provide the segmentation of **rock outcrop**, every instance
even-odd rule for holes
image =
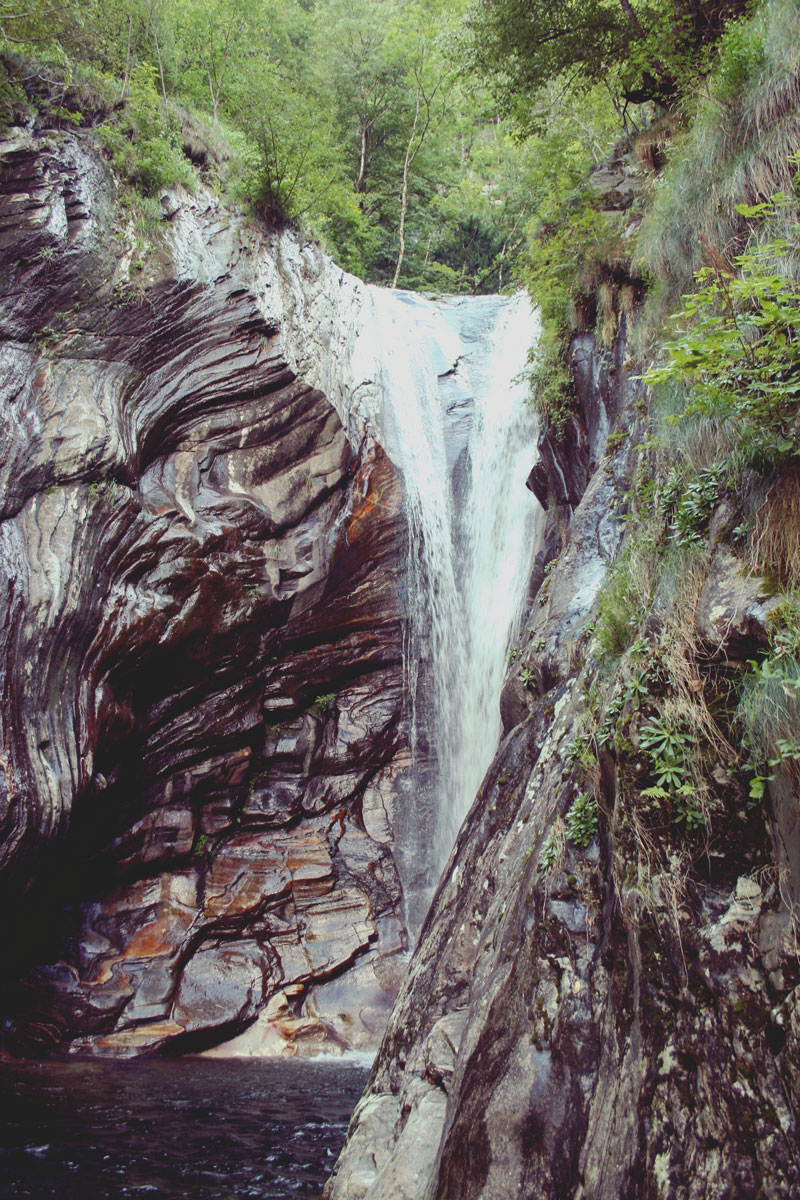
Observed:
[[[590,631],[598,593],[623,542],[630,488],[647,476],[646,448],[640,447],[641,385],[628,378],[622,338],[612,355],[581,336],[571,346],[579,400],[566,434],[567,452],[545,437],[531,483],[549,510],[536,596],[502,700],[507,733],[480,790],[440,884],[345,1147],[324,1194],[330,1200],[555,1200],[797,1195],[800,1179],[797,1145],[800,989],[796,941],[797,797],[773,784],[773,812],[766,823],[721,757],[708,783],[706,827],[677,824],[657,789],[646,790],[640,729],[665,702],[658,676],[659,597],[648,619],[650,660],[625,655],[615,671],[604,662]],[[757,586],[733,579],[729,564],[710,551],[696,617],[706,657],[686,686],[702,690],[748,637],[753,653],[765,634]],[[579,826],[590,795],[597,797],[596,817]],[[650,670],[647,701],[642,698],[641,673]]]
[[[0,570],[3,575],[0,860],[3,895],[3,1011],[11,1048],[32,1054],[62,1049],[127,1054],[169,1045],[181,1051],[215,1045],[249,1027],[254,1046],[364,1046],[375,1042],[399,982],[406,936],[400,910],[401,886],[391,848],[394,811],[409,762],[401,680],[405,530],[400,479],[362,419],[373,385],[349,374],[358,333],[361,287],[318,253],[283,235],[260,235],[208,194],[164,196],[161,219],[145,226],[121,215],[114,182],[85,135],[15,131],[0,147],[0,324],[4,420],[0,434]]]

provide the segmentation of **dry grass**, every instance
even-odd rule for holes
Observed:
[[[636,135],[633,141],[634,160],[639,168],[646,171],[657,171],[663,167],[667,148],[671,140],[678,132],[678,116],[671,112],[658,119],[650,126]]]
[[[706,829],[712,825],[713,797],[707,778],[709,761],[732,764],[738,760],[738,754],[710,709],[706,693],[705,665],[698,642],[695,621],[699,598],[708,575],[709,559],[703,551],[686,549],[676,554],[669,568],[665,569],[660,588],[670,594],[661,598],[667,613],[661,635],[661,663],[670,684],[670,694],[660,702],[660,717],[667,726],[683,732],[688,750],[687,761],[694,790],[693,802],[702,814]]]
[[[664,459],[662,464],[665,474],[670,463],[676,461],[686,463],[691,473],[696,475],[728,460],[736,444],[735,427],[731,421],[707,416],[686,417],[676,424],[669,426],[662,455]]]
[[[610,346],[617,332],[618,320],[615,301],[616,297],[615,289],[612,283],[605,281],[599,285],[596,293],[597,305],[597,325],[602,343],[607,347]]]
[[[626,284],[619,290],[619,310],[626,318],[630,319],[635,313],[637,308],[639,297],[639,289],[635,286],[631,284]]]
[[[800,590],[800,469],[792,468],[781,473],[767,482],[764,491],[756,497],[752,519],[752,532],[749,549],[751,567],[755,573],[774,577],[782,587],[793,591]]]
[[[635,877],[631,877],[631,853],[614,852],[613,870],[617,891],[621,899],[624,915],[637,926],[641,921],[643,912],[654,914],[660,910],[666,912],[674,929],[685,971],[686,964],[683,952],[681,925],[681,912],[691,868],[690,861],[684,853],[674,850],[667,854],[663,843],[641,818],[634,803],[621,796],[618,801],[625,806],[624,821],[626,829],[632,834],[635,853]]]
[[[664,307],[671,307],[713,246],[729,262],[759,231],[735,210],[738,203],[757,204],[779,191],[792,195],[795,168],[788,158],[800,148],[800,9],[795,0],[776,0],[762,6],[748,27],[750,40],[760,51],[738,68],[743,75],[734,88],[721,70],[709,81],[705,94],[699,98],[693,126],[683,138],[675,140],[670,153],[670,164],[653,189],[653,200],[642,226],[638,245],[652,273],[668,281]],[[768,231],[772,236],[788,231],[797,216],[796,204],[785,209],[786,230],[774,227]],[[800,247],[796,258],[780,268],[800,274]]]

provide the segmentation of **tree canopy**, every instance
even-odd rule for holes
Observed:
[[[225,186],[272,222],[292,221],[306,224],[345,267],[376,281],[436,290],[481,291],[507,285],[519,270],[531,232],[550,219],[588,166],[608,152],[629,104],[664,103],[681,85],[682,73],[697,69],[708,41],[746,0],[118,0],[113,6],[94,0],[0,0],[0,104],[10,112],[20,88],[35,91],[37,73],[109,94],[107,121],[99,134],[116,171],[145,195],[171,181],[190,182],[193,160],[214,186]],[[226,142],[228,151],[211,162],[186,140],[187,110],[206,122],[209,138]],[[60,122],[80,121],[81,98],[56,106]]]
[[[502,106],[525,125],[527,109],[536,93],[551,80],[561,77],[570,91],[603,85],[625,102],[672,101],[689,74],[700,69],[704,48],[718,36],[727,20],[745,9],[747,0],[477,0],[468,19],[470,33],[469,52],[474,69],[490,74]]]

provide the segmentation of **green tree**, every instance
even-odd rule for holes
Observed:
[[[395,21],[389,32],[389,48],[402,67],[405,90],[403,107],[404,123],[403,152],[400,169],[399,208],[397,255],[391,285],[397,287],[406,253],[406,228],[409,212],[409,195],[412,184],[412,171],[427,139],[441,129],[448,114],[449,93],[455,80],[451,65],[441,52],[438,40],[443,34],[449,12],[446,5],[429,1],[425,3],[408,4],[403,8],[400,21]]]
[[[546,82],[561,77],[572,90],[603,84],[627,102],[672,102],[685,75],[701,66],[703,48],[720,34],[726,20],[745,10],[747,0],[477,0],[468,20],[470,33],[469,52],[472,68],[493,77],[503,107],[525,126],[529,102]]]

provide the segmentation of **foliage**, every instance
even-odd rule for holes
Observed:
[[[675,823],[684,823],[689,830],[705,824],[703,813],[697,802],[697,788],[694,781],[693,759],[696,753],[696,737],[685,728],[670,723],[663,719],[655,718],[640,728],[640,746],[649,759],[650,769],[655,781],[651,787],[643,789],[642,794],[647,797],[667,800],[671,804]]]
[[[800,628],[800,600],[791,597],[779,611],[769,650],[759,662],[754,663],[744,685],[737,712],[738,718],[743,728],[754,775],[751,785],[751,796],[757,800],[763,796],[767,782],[781,767],[788,766],[796,777],[800,777]]]
[[[665,516],[669,519],[670,535],[679,546],[699,544],[718,500],[720,488],[720,470],[718,466],[707,468],[686,480],[683,472],[674,465],[663,485],[662,500]]]
[[[755,231],[740,205],[756,206],[779,191],[792,198],[794,169],[789,158],[800,146],[800,10],[794,0],[773,0],[756,6],[751,17],[729,24],[719,42],[716,60],[703,88],[696,88],[684,101],[690,119],[682,136],[673,139],[666,170],[656,180],[638,243],[659,293],[651,304],[651,327],[659,329],[665,311],[689,285],[711,247],[728,262],[751,243]],[[755,236],[764,240],[783,235],[797,217],[794,201],[779,214],[775,228],[764,227]],[[797,246],[785,247],[783,271],[798,271]]]
[[[225,186],[272,224],[290,222],[313,233],[343,266],[375,280],[443,290],[481,292],[507,285],[522,245],[533,192],[527,181],[534,161],[528,151],[511,140],[479,83],[458,78],[457,30],[468,0],[235,0],[123,0],[105,7],[97,0],[66,0],[55,8],[46,0],[28,0],[22,7],[0,0],[0,48],[12,49],[33,67],[0,69],[0,119],[9,122],[37,89],[44,94],[35,100],[48,125],[102,123],[101,139],[120,177],[148,196],[175,182],[192,182],[181,148],[215,186]],[[84,109],[80,80],[90,75],[111,87],[111,99]],[[230,143],[222,154],[203,145],[203,112],[212,141]],[[126,111],[107,118],[123,99]]]
[[[736,256],[731,270],[715,263],[697,273],[698,290],[688,296],[676,319],[683,325],[679,334],[665,345],[670,361],[646,374],[647,382],[654,385],[681,379],[692,385],[686,414],[708,416],[728,424],[740,455],[740,464],[766,470],[789,460],[798,452],[798,406],[800,402],[800,285],[771,268],[772,261],[780,253],[781,244],[773,241]],[[701,488],[694,498],[701,507],[708,507],[715,479],[707,476],[708,496],[704,501]],[[752,216],[752,210],[742,206]]]
[[[599,597],[594,634],[601,656],[606,659],[617,659],[634,644],[638,629],[650,603],[657,569],[657,550],[652,540],[645,535],[630,539],[620,559],[609,575]]]
[[[528,239],[519,274],[539,311],[542,329],[529,357],[528,380],[534,405],[558,439],[564,437],[574,396],[571,371],[568,362],[568,347],[572,333],[590,331],[598,322],[607,338],[616,329],[619,308],[616,285],[628,276],[629,247],[622,238],[625,216],[599,211],[597,194],[586,177],[605,154],[618,132],[616,117],[607,95],[597,91],[583,98],[579,115],[564,95],[552,88],[547,95],[541,95],[537,107],[547,127],[528,139],[529,152],[536,157],[528,177],[532,215],[528,228]],[[605,304],[597,302],[602,292]]]
[[[621,99],[639,103],[649,100],[672,101],[685,78],[703,67],[705,47],[719,34],[726,18],[745,7],[743,0],[720,4],[715,0],[639,0],[635,6],[625,0],[563,0],[556,8],[547,0],[478,0],[471,11],[469,52],[474,66],[495,79],[496,92],[506,109],[525,122],[527,103],[548,81],[567,76],[573,89],[584,90],[599,83],[612,88]]]
[[[580,793],[573,802],[566,814],[565,819],[567,834],[571,841],[578,847],[583,848],[589,845],[595,835],[598,826],[597,803],[595,796],[588,793]]]
[[[129,97],[124,111],[116,121],[105,123],[100,132],[101,140],[114,168],[124,180],[137,188],[143,196],[154,197],[163,189],[180,183],[187,187],[193,187],[194,174],[179,145],[179,129],[169,121],[158,93],[154,69],[145,63],[132,68]]]

